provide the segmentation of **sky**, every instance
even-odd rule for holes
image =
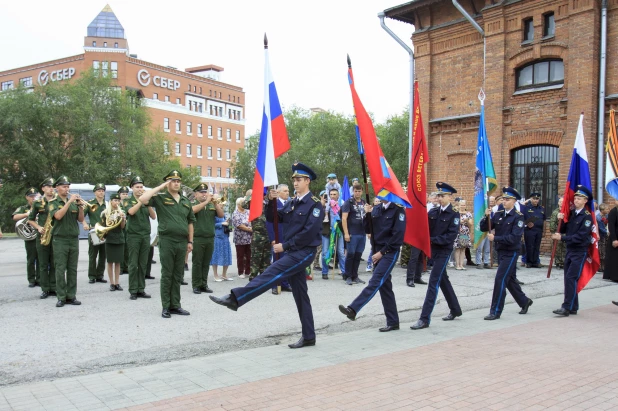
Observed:
[[[242,87],[246,94],[245,114],[247,135],[253,134],[260,126],[262,112],[264,72],[263,35],[268,33],[270,62],[281,103],[284,107],[320,108],[349,115],[353,112],[347,76],[346,53],[351,57],[357,91],[367,110],[373,113],[377,122],[383,122],[390,116],[400,114],[409,103],[409,54],[381,28],[377,13],[406,1],[402,0],[330,0],[296,1],[263,0],[177,1],[109,0],[109,4],[125,30],[131,53],[146,61],[183,70],[190,67],[212,64],[225,67],[220,81]],[[2,1],[0,5],[0,47],[3,57],[0,61],[0,71],[29,65],[82,53],[87,26],[106,5],[107,1],[64,0],[60,2],[32,0],[25,9],[22,2]],[[386,18],[386,25],[409,45],[413,26]]]

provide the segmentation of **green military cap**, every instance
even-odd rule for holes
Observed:
[[[134,187],[132,186],[139,183],[144,184],[144,183],[143,179],[139,176],[135,176],[130,182],[130,187]]]
[[[129,187],[125,186],[121,186],[118,190],[117,192],[118,194],[123,193],[129,193]]]
[[[60,185],[69,185],[71,184],[70,181],[67,176],[63,175],[57,178],[53,186],[54,187],[56,187]]]
[[[110,195],[110,200],[115,200],[113,199],[120,200],[120,195],[118,193],[114,193]]]
[[[51,178],[47,178],[40,183],[39,187],[42,191],[42,189],[44,186],[49,186],[54,187],[55,180],[54,179],[50,177]]]
[[[106,189],[105,185],[102,183],[98,183],[94,185],[93,192],[94,192],[101,189],[105,191]]]
[[[179,171],[175,170],[173,170],[164,177],[163,181],[172,180],[182,180],[182,175]]]
[[[26,191],[25,196],[36,196],[38,194],[38,190],[36,188],[32,187],[31,187]]]
[[[201,183],[193,190],[196,192],[201,192],[208,191],[209,188],[207,184],[203,183]]]

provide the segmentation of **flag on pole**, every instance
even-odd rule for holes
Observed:
[[[249,220],[251,221],[259,217],[263,210],[263,195],[264,187],[278,185],[278,182],[275,159],[290,149],[290,144],[286,129],[282,111],[272,74],[270,69],[267,40],[265,35],[265,45],[264,96],[263,115],[253,184],[252,191],[252,200],[250,206]]]
[[[342,203],[350,199],[350,188],[348,179],[347,174],[344,178],[341,190],[341,197]]]
[[[364,152],[371,180],[375,195],[380,199],[398,204],[408,208],[411,207],[406,195],[391,167],[386,160],[379,144],[371,119],[366,111],[359,98],[355,89],[352,68],[348,67],[348,78],[354,106],[357,137],[361,136],[358,145],[360,155]]]
[[[415,83],[413,110],[412,127],[413,141],[412,158],[410,158],[410,164],[408,178],[407,199],[413,207],[406,209],[406,229],[404,237],[404,242],[413,246],[421,250],[427,257],[431,257],[430,237],[426,204],[427,185],[426,183],[425,164],[429,162],[427,146],[421,114],[418,80]]]
[[[608,134],[608,138],[606,146],[606,159],[605,182],[606,190],[613,198],[618,199],[618,138],[616,133],[615,114],[615,110],[610,110],[610,125]]]
[[[477,248],[481,242],[486,237],[487,233],[480,230],[480,222],[483,218],[488,207],[488,195],[494,192],[497,187],[497,181],[494,167],[489,143],[487,138],[484,115],[484,103],[485,95],[482,89],[478,96],[481,101],[481,110],[479,127],[477,144],[476,163],[476,168],[474,178],[474,220],[475,224],[474,231],[474,248]]]
[[[575,191],[578,185],[584,186],[593,192],[591,183],[589,167],[583,129],[583,122],[584,116],[582,112],[580,118],[572,158],[565,189],[564,199],[561,211],[564,215],[563,222],[568,222],[574,204],[573,200]],[[596,273],[600,266],[600,258],[598,250],[598,243],[599,239],[597,227],[597,222],[595,214],[594,205],[592,201],[588,201],[585,207],[591,214],[593,223],[591,242],[588,248],[587,256],[578,281],[577,292],[579,293]]]

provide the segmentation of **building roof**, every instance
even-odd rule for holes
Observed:
[[[106,5],[93,21],[90,24],[87,29],[87,37],[120,38],[124,39],[124,29],[109,5]]]
[[[208,70],[212,70],[215,71],[220,72],[224,71],[224,68],[216,65],[210,64],[208,65],[207,65],[195,67],[185,69],[185,71],[189,73],[200,72]]]
[[[415,25],[415,11],[422,7],[427,6],[434,3],[440,2],[445,0],[413,0],[384,10],[384,14],[389,18],[400,21],[410,24]]]

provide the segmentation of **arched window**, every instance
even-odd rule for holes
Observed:
[[[511,152],[511,186],[515,188],[523,197],[528,198],[531,192],[537,192],[541,194],[541,199],[540,204],[545,207],[546,213],[550,213],[557,207],[558,197],[558,184],[559,166],[558,147],[546,145],[535,145],[516,149]]]
[[[516,74],[516,88],[521,89],[553,85],[564,84],[564,64],[562,60],[554,59],[556,60],[551,60],[537,61],[517,69]]]

